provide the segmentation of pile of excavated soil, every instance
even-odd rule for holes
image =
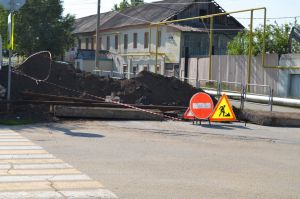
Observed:
[[[141,72],[136,78],[128,80],[117,80],[109,78],[98,77],[89,73],[82,72],[75,70],[73,66],[64,63],[56,62],[52,62],[51,69],[49,63],[49,58],[47,54],[41,54],[30,58],[30,59],[20,66],[15,70],[37,79],[44,79],[50,74],[47,81],[61,86],[81,92],[80,94],[75,92],[41,82],[39,83],[19,74],[13,73],[12,76],[12,99],[22,99],[23,97],[21,93],[24,91],[28,91],[46,94],[89,98],[84,94],[87,93],[103,97],[110,95],[113,93],[121,98],[121,102],[133,104],[137,103],[142,104],[165,105],[173,105],[188,106],[190,98],[196,93],[202,91],[201,89],[197,89],[175,78],[170,78],[148,72]],[[6,87],[7,83],[7,69],[3,68],[0,72],[0,84]]]

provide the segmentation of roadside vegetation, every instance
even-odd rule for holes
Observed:
[[[298,43],[291,41],[292,49],[290,53],[290,34],[293,27],[298,25],[296,21],[293,25],[292,23],[288,24],[279,25],[276,23],[267,25],[266,30],[266,53],[276,53],[280,55],[282,54],[295,53],[300,53],[300,47]],[[229,43],[227,47],[228,51],[228,54],[233,55],[247,55],[249,52],[249,48],[250,40],[249,42],[250,31],[247,29],[242,32],[238,33],[238,35]],[[264,30],[262,25],[253,31],[253,46],[252,51],[254,55],[262,54],[263,50],[263,36]]]
[[[63,16],[63,8],[62,1],[58,0],[27,0],[26,4],[17,12],[15,14],[15,49],[14,54],[17,54],[21,56],[28,56],[35,52],[43,50],[49,50],[54,56],[61,57],[68,48],[73,45],[74,39],[72,32],[74,26],[75,18],[74,16],[70,15]],[[7,24],[8,12],[0,7],[0,29],[2,37],[7,41]],[[7,46],[3,46],[5,50]]]
[[[139,5],[144,4],[144,0],[131,0],[129,4],[128,0],[121,0],[123,1],[118,4],[115,4],[113,8],[113,10],[117,11],[121,11],[131,7],[135,7]]]

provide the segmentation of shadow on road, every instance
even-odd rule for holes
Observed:
[[[101,138],[105,137],[105,136],[97,134],[92,133],[76,132],[73,131],[69,129],[58,127],[56,127],[52,126],[51,129],[54,130],[63,132],[66,136],[67,135],[75,137],[93,138]]]

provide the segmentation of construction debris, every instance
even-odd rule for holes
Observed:
[[[137,104],[169,105],[178,106],[188,106],[190,98],[196,93],[202,91],[201,89],[197,89],[188,84],[181,81],[175,78],[171,78],[145,71],[140,73],[136,78],[128,80],[117,80],[110,78],[99,77],[89,73],[78,71],[71,65],[58,62],[52,62],[51,68],[49,64],[49,58],[47,54],[40,54],[31,58],[24,64],[18,67],[16,70],[21,73],[33,78],[30,79],[19,74],[13,73],[12,78],[12,100],[23,99],[22,92],[27,91],[55,95],[59,95],[89,99],[92,99],[86,93],[105,98],[113,93],[120,98],[120,101],[124,103]],[[0,82],[2,85],[6,85],[7,73],[7,69],[4,68],[0,73]],[[45,79],[52,84],[36,81],[32,79],[41,80]]]
[[[13,109],[12,117],[21,115],[21,118],[26,118],[26,115],[31,118],[49,118],[49,106],[56,105],[60,105],[82,107],[88,107],[87,104],[94,108],[98,107],[103,108],[114,108],[116,109],[125,108],[120,105],[114,105],[110,103],[105,103],[105,99],[111,102],[116,101],[132,105],[136,107],[148,109],[153,109],[157,108],[165,113],[165,111],[183,111],[189,104],[190,99],[195,93],[203,91],[193,87],[187,83],[183,82],[176,78],[171,78],[149,72],[143,71],[135,78],[128,80],[124,79],[118,80],[107,77],[99,77],[95,75],[77,70],[71,65],[66,63],[50,61],[48,53],[46,53],[36,55],[27,60],[25,63],[15,68],[12,77],[12,88],[11,92]],[[0,82],[5,88],[7,85],[7,68],[3,68],[0,72]],[[0,112],[6,110],[6,103],[3,99],[0,105]],[[29,109],[31,114],[27,113]],[[108,100],[107,96],[111,96]]]

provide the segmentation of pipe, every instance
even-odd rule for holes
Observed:
[[[300,108],[300,99],[281,98],[277,97],[273,97],[273,105],[286,106],[291,107],[295,107]],[[246,97],[246,101],[254,102],[258,103],[269,104],[270,102],[269,96],[261,96],[249,94],[247,94]],[[238,97],[242,96],[238,93],[224,92],[221,93],[229,96],[230,97]],[[207,90],[204,91],[208,93],[208,94],[215,95],[217,95],[217,91]]]
[[[212,63],[213,47],[213,29],[214,19],[212,16],[210,19],[210,45],[209,54],[210,58],[209,67],[209,80],[213,79],[212,78]]]
[[[253,9],[251,12],[250,28],[249,43],[249,49],[248,64],[248,85],[251,84],[251,72],[252,60],[252,56],[253,40]],[[250,87],[248,86],[247,90],[250,92]]]

